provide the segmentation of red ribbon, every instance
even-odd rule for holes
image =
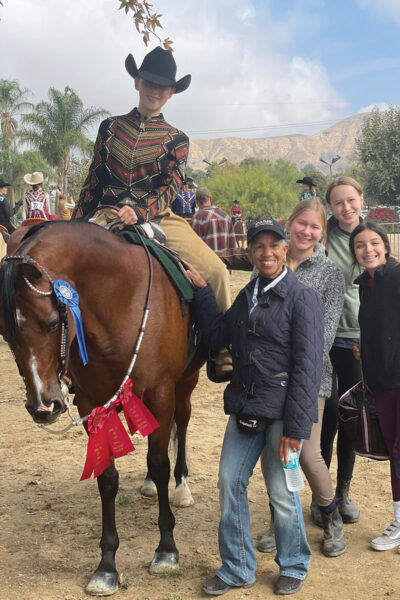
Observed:
[[[159,424],[155,418],[139,397],[132,391],[132,382],[129,378],[128,381],[124,384],[119,397],[121,399],[125,417],[127,423],[131,434],[132,435],[138,430],[141,434],[144,437],[152,433],[155,429],[159,427]]]
[[[138,430],[143,437],[153,432],[159,425],[157,421],[141,400],[132,391],[132,382],[129,378],[117,399],[107,408],[103,406],[94,409],[88,419],[88,441],[87,454],[81,480],[87,479],[93,474],[95,478],[102,474],[109,465],[111,457],[118,458],[127,454],[135,449],[116,411],[117,407],[122,403],[125,417],[130,431],[132,435]]]

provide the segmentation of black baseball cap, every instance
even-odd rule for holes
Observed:
[[[248,245],[251,241],[251,240],[261,232],[266,231],[270,231],[274,233],[286,241],[286,235],[284,229],[280,223],[276,220],[272,218],[264,218],[255,222],[249,229],[247,235],[247,241]]]

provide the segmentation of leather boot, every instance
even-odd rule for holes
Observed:
[[[328,557],[336,557],[344,554],[347,550],[343,529],[343,522],[337,506],[331,513],[325,513],[320,510],[323,524],[324,534],[322,545],[322,553]]]
[[[336,502],[338,506],[340,513],[342,517],[343,523],[349,524],[358,522],[360,514],[358,510],[354,505],[350,499],[349,496],[350,481],[339,479],[337,480],[336,497]]]
[[[313,499],[310,506],[311,516],[314,523],[314,524],[321,528],[323,528],[323,524],[321,514],[319,507]]]

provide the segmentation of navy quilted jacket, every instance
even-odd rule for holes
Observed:
[[[233,376],[224,393],[224,406],[226,414],[238,414],[284,420],[283,435],[289,437],[309,439],[313,422],[318,421],[317,399],[321,381],[324,331],[324,310],[319,296],[315,291],[299,282],[294,274],[288,269],[287,275],[274,287],[261,296],[249,319],[249,308],[255,284],[254,279],[240,292],[232,306],[225,315],[220,313],[210,286],[198,290],[195,295],[195,308],[205,344],[214,352],[228,345],[232,346]]]

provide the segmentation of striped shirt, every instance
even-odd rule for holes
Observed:
[[[175,199],[182,184],[189,146],[188,137],[182,132],[168,124],[164,119],[162,114],[146,119],[141,116],[136,108],[126,115],[110,117],[101,123],[95,144],[93,159],[72,218],[79,218],[93,211],[100,204],[126,204],[139,208],[144,217],[152,218],[170,206],[171,202]]]
[[[203,240],[203,241],[215,251],[236,247],[235,236],[233,232],[232,221],[228,214],[218,207],[211,205],[199,209],[192,218],[191,225],[193,229]]]

